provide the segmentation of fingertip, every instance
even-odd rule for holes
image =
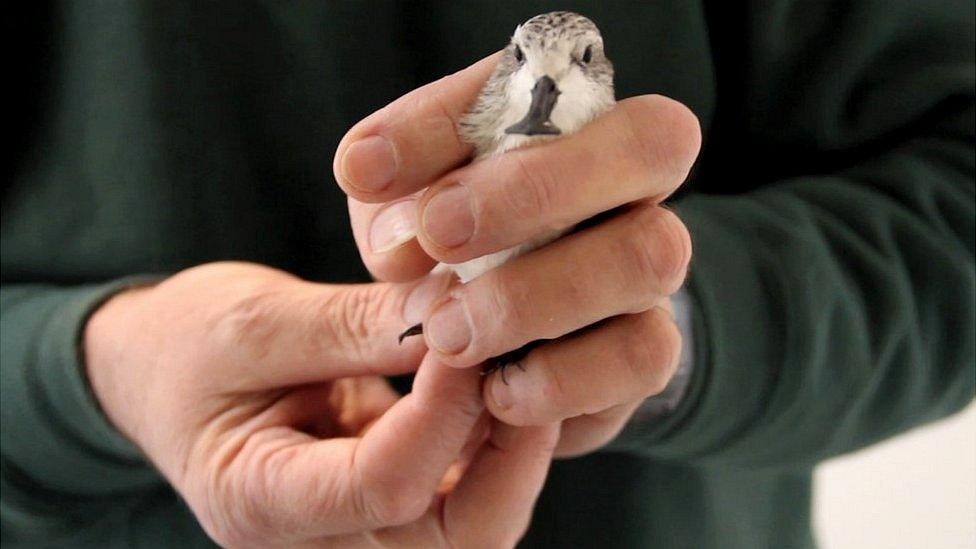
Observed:
[[[350,222],[355,240],[364,264],[376,280],[387,282],[405,282],[414,280],[426,274],[436,265],[436,261],[425,253],[416,240],[416,197],[410,197],[385,204],[368,204],[349,196],[348,203]]]
[[[628,113],[630,121],[634,122],[634,133],[647,143],[653,143],[658,156],[665,165],[670,165],[671,170],[680,176],[678,184],[682,182],[697,158],[701,148],[702,136],[700,121],[694,112],[686,105],[674,99],[662,95],[652,94],[629,98],[619,102],[618,107]],[[660,135],[665,135],[668,139],[661,139]]]
[[[336,177],[343,189],[356,196],[366,200],[386,190],[393,182],[397,174],[399,162],[397,152],[394,143],[382,135],[377,134],[356,139],[337,154],[334,166]]]
[[[521,383],[518,379],[524,372],[513,367],[514,372],[506,372],[496,371],[488,376],[483,386],[483,397],[487,409],[498,421],[513,427],[524,427],[548,424],[553,420],[542,418],[536,418],[532,412],[521,405],[527,398],[524,379]]]
[[[428,274],[438,262],[426,254],[416,239],[412,238],[393,249],[379,253],[363,252],[364,262],[371,275],[378,281],[397,283],[408,282]]]
[[[451,278],[443,273],[432,273],[408,289],[403,302],[401,314],[405,325],[411,327],[422,326],[424,319],[435,302],[446,293],[451,283]],[[419,341],[424,341],[424,338],[415,338]]]
[[[458,136],[458,121],[472,105],[497,62],[499,52],[468,67],[406,94],[354,125],[339,143],[333,163],[333,170],[337,183],[347,195],[366,203],[378,203],[401,197],[428,186],[432,181],[470,158],[473,147]]]

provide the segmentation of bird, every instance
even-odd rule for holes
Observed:
[[[595,23],[583,15],[566,11],[555,11],[534,16],[516,27],[493,72],[468,111],[462,116],[458,124],[459,137],[473,146],[473,162],[481,162],[510,151],[571,135],[615,105],[614,66],[605,53],[602,35]],[[454,271],[461,283],[466,283],[516,257],[545,245],[573,230],[573,226],[547,232],[518,245],[457,264],[440,263],[434,272]],[[489,361],[482,373],[487,374],[517,362],[532,348],[531,344]],[[399,339],[423,333],[422,323],[409,328],[400,335]]]

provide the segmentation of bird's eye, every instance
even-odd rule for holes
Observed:
[[[515,46],[514,55],[516,60],[520,63],[524,60],[524,56],[523,52],[520,47],[517,45]]]
[[[584,64],[589,64],[592,59],[592,45],[586,48],[580,61]]]

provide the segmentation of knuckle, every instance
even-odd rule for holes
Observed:
[[[658,319],[658,327],[656,338],[656,343],[662,350],[662,360],[660,367],[663,374],[661,378],[662,382],[656,393],[662,392],[677,368],[682,348],[682,333],[667,311],[659,308],[654,310],[655,315]]]
[[[331,294],[326,299],[310,304],[313,310],[309,312],[310,318],[322,319],[325,330],[325,338],[318,334],[313,337],[326,341],[332,346],[352,350],[364,350],[364,342],[373,341],[371,335],[384,318],[392,312],[390,296],[394,286],[382,284],[371,284],[342,289]]]
[[[669,295],[678,290],[684,281],[686,272],[691,258],[692,250],[691,238],[687,228],[674,212],[665,208],[658,208],[656,222],[659,228],[656,241],[658,245],[659,263],[659,271],[664,282],[663,290]]]
[[[624,252],[629,260],[632,270],[631,277],[636,282],[635,286],[638,290],[636,295],[640,298],[635,303],[640,311],[646,310],[652,306],[658,295],[663,284],[660,264],[661,259],[656,252],[655,229],[650,213],[646,211],[637,211],[626,228],[626,235],[623,241],[627,244]]]
[[[634,213],[633,225],[628,232],[631,248],[629,252],[634,261],[636,277],[647,285],[653,294],[670,295],[679,289],[684,280],[692,251],[690,235],[686,227],[674,213],[661,207],[645,207]]]
[[[653,395],[662,392],[670,379],[674,364],[680,351],[681,337],[677,329],[664,309],[654,309],[634,317],[635,323],[626,332],[626,343],[620,347],[626,352],[624,358],[636,379],[643,396]]]
[[[233,301],[220,317],[216,319],[213,330],[219,348],[243,348],[249,350],[257,359],[265,356],[269,349],[269,343],[273,340],[279,329],[277,320],[283,295],[281,290],[274,288],[258,288],[241,298]]]
[[[686,174],[699,153],[702,139],[700,123],[697,117],[689,107],[678,101],[662,96],[655,96],[659,98],[661,122],[666,134],[671,136],[669,151],[671,157],[675,159]]]
[[[552,362],[546,353],[536,353],[536,364],[529,366],[541,374],[543,378],[540,387],[538,398],[534,400],[533,404],[547,403],[555,409],[562,409],[569,399],[567,380],[564,379],[564,368],[559,368],[559,365]]]
[[[629,129],[633,137],[632,142],[638,146],[635,153],[643,154],[645,158],[656,160],[652,164],[668,166],[673,173],[680,175],[682,180],[686,177],[700,150],[702,137],[700,123],[696,115],[685,105],[677,101],[661,95],[648,95],[621,102],[622,109],[629,123]]]
[[[625,123],[623,127],[624,132],[622,136],[623,142],[622,147],[628,157],[640,161],[639,167],[649,182],[651,180],[649,176],[658,170],[656,159],[660,154],[657,147],[657,142],[661,139],[649,132],[649,127],[652,128],[651,123],[648,119],[646,111],[641,105],[630,102],[622,102],[621,107]]]
[[[442,135],[451,136],[458,148],[464,147],[464,144],[460,137],[458,129],[460,126],[460,113],[456,112],[450,108],[449,104],[442,91],[432,89],[426,94],[422,95],[420,101],[424,102],[428,105],[430,110],[437,115],[431,118],[433,127],[429,129],[437,135]]]
[[[530,292],[523,279],[509,269],[503,267],[494,270],[485,278],[488,282],[487,289],[487,315],[481,318],[490,319],[490,329],[503,330],[505,334],[516,334],[524,332],[531,318],[530,312],[525,306],[530,296]]]
[[[510,177],[510,191],[503,194],[505,202],[506,219],[529,220],[536,223],[540,218],[547,218],[555,211],[559,194],[558,181],[549,163],[542,156],[521,154],[517,153],[512,155],[514,173]]]

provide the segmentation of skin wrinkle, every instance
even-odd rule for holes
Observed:
[[[440,93],[435,93],[430,96],[429,100],[444,119],[448,121],[450,125],[450,131],[446,132],[453,137],[458,150],[467,150],[470,146],[456,131],[459,126],[462,114],[451,110],[449,106],[450,102],[444,100]]]
[[[691,241],[687,229],[677,216],[672,211],[661,209],[649,210],[655,213],[650,223],[657,228],[664,226],[664,230],[653,231],[657,234],[665,234],[669,237],[656,239],[653,242],[663,247],[666,251],[659,250],[654,256],[660,259],[654,263],[658,276],[661,281],[661,294],[670,295],[678,291],[683,283],[691,254]]]
[[[245,460],[237,465],[246,472],[242,474],[243,482],[241,497],[235,498],[242,507],[243,519],[235,522],[246,524],[256,532],[265,532],[274,535],[281,526],[273,517],[274,513],[269,510],[278,508],[276,502],[269,505],[265,503],[274,501],[275,487],[284,473],[280,464],[294,458],[296,446],[307,443],[308,439],[297,440],[293,435],[297,433],[284,426],[256,432],[249,436],[240,454]],[[285,508],[304,507],[313,503],[307,496],[295,501],[288,501]],[[245,540],[252,536],[239,538]],[[287,433],[287,437],[278,436]],[[259,443],[260,439],[269,439]]]
[[[546,212],[559,211],[554,206],[558,204],[561,191],[558,178],[549,165],[538,157],[530,159],[525,154],[514,154],[509,157],[515,165],[515,179],[523,183],[517,187],[522,192],[512,193],[506,193],[502,198],[511,197],[504,201],[505,208],[509,209],[512,217],[523,220],[532,220],[544,217]],[[543,234],[553,229],[560,230],[566,228],[573,223],[567,223],[560,227],[550,227],[549,230],[543,229],[537,229],[539,233]]]
[[[441,543],[440,546],[449,549],[458,549],[459,546],[454,543],[450,527],[451,522],[447,518],[448,495],[444,497],[438,497],[437,506],[435,513],[435,518],[437,526],[438,538]]]
[[[550,403],[550,405],[556,404],[553,408],[559,409],[562,400],[564,400],[567,393],[564,386],[564,382],[562,378],[561,369],[552,367],[545,367],[545,358],[540,356],[538,359],[542,362],[542,367],[538,368],[538,371],[542,372],[544,380],[542,391],[542,402]]]
[[[668,313],[658,306],[645,313],[638,315],[632,320],[641,327],[631,335],[624,352],[633,352],[637,354],[624,361],[632,367],[632,371],[638,386],[645,387],[646,392],[636,395],[639,398],[645,398],[660,393],[665,387],[676,358],[674,348],[680,349],[680,340],[675,347],[675,335],[676,329]],[[661,366],[666,366],[669,371],[661,371]],[[652,338],[646,335],[652,333]]]
[[[369,372],[374,375],[382,374],[370,366],[371,350],[364,348],[361,342],[377,340],[373,333],[377,331],[377,327],[384,324],[378,321],[389,314],[384,309],[390,302],[389,296],[394,292],[393,286],[367,286],[363,285],[350,291],[329,293],[319,306],[316,301],[311,302],[321,311],[311,318],[320,318],[333,321],[324,323],[326,338],[312,337],[313,343],[320,348],[326,346],[344,348],[347,353],[351,351],[356,354],[353,359],[357,363],[366,365]],[[395,294],[392,311],[401,311],[407,294],[400,292]],[[336,322],[335,318],[340,318],[341,322]],[[311,330],[308,335],[313,335]]]
[[[477,317],[488,320],[482,324],[480,333],[495,340],[500,339],[516,339],[521,345],[528,342],[519,329],[525,325],[532,318],[532,314],[523,310],[522,306],[531,295],[531,289],[525,285],[525,281],[518,273],[511,270],[498,269],[491,272],[486,278],[489,283],[489,290],[481,295],[489,296],[487,311]]]
[[[628,124],[618,125],[617,128],[621,128],[620,133],[624,138],[626,144],[625,149],[631,151],[631,155],[627,155],[628,159],[632,161],[634,157],[638,158],[642,168],[641,172],[645,174],[653,174],[659,171],[659,166],[649,159],[655,154],[647,149],[650,149],[642,141],[638,128],[639,126],[631,107],[633,103],[629,102],[622,102],[620,110]],[[652,177],[648,177],[644,184],[653,184],[654,178]]]
[[[370,517],[377,521],[376,525],[396,526],[403,525],[417,520],[428,510],[433,494],[419,488],[409,479],[392,477],[392,482],[386,482],[378,484],[366,480],[376,479],[378,471],[360,469],[360,478],[364,507]],[[402,398],[408,400],[408,405],[416,408],[416,400],[413,395],[409,394]],[[388,474],[384,480],[390,481]],[[390,464],[383,464],[384,468]]]
[[[672,258],[676,255],[671,252],[670,239],[658,239],[660,231],[654,230],[660,226],[661,211],[653,209],[642,209],[634,212],[631,220],[635,225],[634,230],[629,233],[626,241],[630,250],[635,280],[640,287],[649,289],[647,294],[670,295],[680,287],[681,281],[675,275],[675,269],[669,267],[677,264],[677,260]],[[667,251],[661,250],[662,246]]]
[[[250,415],[251,410],[235,406],[218,414],[213,421],[207,423],[209,430],[217,431],[220,435],[218,439],[211,440],[202,433],[197,438],[197,442],[209,442],[207,450],[212,450],[210,459],[204,460],[209,464],[203,469],[209,472],[208,478],[204,484],[207,494],[206,498],[210,522],[205,524],[209,533],[213,527],[219,527],[218,532],[233,536],[234,532],[229,531],[226,524],[236,524],[240,522],[236,520],[226,520],[225,512],[219,512],[214,507],[214,502],[235,501],[236,498],[221,497],[220,493],[230,493],[234,491],[227,477],[234,477],[234,470],[243,467],[242,460],[249,461],[252,456],[248,448],[254,445],[252,437],[261,431],[246,432],[246,426],[255,423],[257,419],[276,404],[283,397],[280,393],[276,398],[271,399],[261,407],[262,411],[255,416]],[[234,419],[237,415],[249,418],[233,427],[227,427],[226,422],[237,423]],[[232,418],[222,420],[229,414]]]
[[[357,512],[358,516],[363,517],[367,517],[368,521],[375,525],[382,524],[378,515],[374,512],[374,508],[369,503],[370,499],[366,486],[362,469],[362,460],[359,452],[362,445],[362,438],[357,438],[349,454],[349,462],[347,470],[350,471],[347,482],[348,490],[352,495],[353,507]],[[371,533],[371,530],[366,530],[367,535]]]

